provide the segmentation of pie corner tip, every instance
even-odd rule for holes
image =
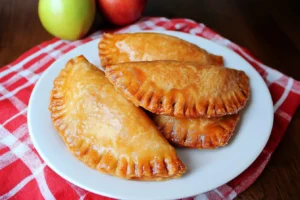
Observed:
[[[111,39],[112,39],[114,34],[108,33],[103,33],[102,37],[101,37],[99,42],[98,44],[98,48],[101,49],[105,49],[103,48],[107,49],[105,47],[112,42]]]
[[[87,61],[86,57],[85,56],[81,54],[81,55],[76,56],[74,59],[76,62],[81,61]]]
[[[114,34],[108,33],[104,33],[98,44],[98,53],[100,58],[101,64],[104,67],[102,68],[106,68],[106,66],[112,64],[112,59],[113,53],[116,49],[113,44],[114,44],[113,38]]]
[[[72,65],[83,62],[87,62],[87,60],[85,56],[81,54],[82,55],[79,55],[75,57],[74,57],[69,60],[68,61],[66,64],[66,66],[71,65]]]
[[[224,60],[222,56],[216,55],[214,57],[214,63],[215,63],[220,66],[223,66],[224,64]]]

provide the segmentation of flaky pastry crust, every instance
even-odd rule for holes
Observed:
[[[108,65],[121,63],[125,62],[142,61],[167,60],[172,60],[189,62],[195,65],[209,64],[214,65],[223,66],[223,58],[209,53],[205,50],[197,46],[186,41],[173,36],[157,33],[135,33],[113,34],[109,34],[105,33],[101,39],[98,45],[99,55],[101,62],[101,64],[104,68]]]
[[[183,62],[171,61],[153,61],[151,62],[136,62],[124,63],[108,66],[105,70],[106,76],[119,92],[121,92],[128,100],[132,101],[135,105],[140,106],[153,113],[162,114],[178,117],[222,117],[220,116],[235,114],[244,107],[250,94],[249,77],[242,71],[221,67],[207,66],[197,67]]]
[[[170,116],[162,115],[152,115],[151,119],[152,118],[159,128],[165,137],[174,145],[183,147],[204,149],[211,148],[216,148],[221,146],[225,146],[229,141],[240,118],[239,114],[238,114],[215,118],[203,118],[205,117],[197,118],[178,118]]]
[[[144,180],[163,180],[180,177],[186,171],[186,167],[177,156],[175,150],[162,135],[154,124],[142,109],[136,107],[115,90],[113,86],[105,77],[103,72],[88,62],[82,55],[69,61],[54,82],[54,86],[51,95],[49,108],[52,120],[54,126],[61,136],[69,149],[76,157],[90,167],[101,172],[127,179]]]

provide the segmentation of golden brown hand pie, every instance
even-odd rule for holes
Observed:
[[[155,125],[141,109],[136,107],[115,90],[112,84],[105,78],[104,73],[88,62],[82,55],[69,61],[54,82],[54,87],[51,94],[50,104],[49,108],[54,126],[60,134],[69,149],[78,159],[82,161],[90,167],[102,172],[123,178],[141,180],[162,180],[179,177],[187,170],[184,165],[177,156],[175,150],[168,142],[158,130]]]
[[[239,110],[243,108],[249,96],[250,91],[249,84],[249,79],[243,71],[220,67],[207,66],[197,67],[186,63],[174,61],[153,61],[151,62],[137,62],[125,63],[109,66],[105,69],[106,77],[114,84],[115,88],[136,105],[141,106],[147,110],[157,114],[164,114],[179,117],[216,117],[231,114],[236,114]]]
[[[195,45],[183,40],[176,37],[171,36],[163,34],[155,33],[128,33],[126,34],[104,34],[98,46],[101,63],[104,68],[108,65],[121,63],[125,62],[140,61],[169,60],[174,60],[181,61],[190,62],[196,65],[208,64],[223,66],[223,61],[222,57],[211,54]]]
[[[178,118],[170,116],[160,115],[153,115],[152,118],[159,128],[165,137],[173,144],[177,146],[193,148],[201,148],[199,149],[208,148],[214,148],[226,145],[233,134],[233,132],[240,118],[239,114],[235,114],[217,118]]]
[[[104,34],[103,38],[99,44],[99,50],[100,56],[103,65],[108,64],[115,64],[124,62],[135,61],[167,60],[188,61],[199,65],[206,64],[223,65],[222,57],[209,54],[204,50],[196,46],[178,38],[162,34],[150,33],[136,33],[134,34]],[[176,145],[188,147],[205,148],[213,148],[225,145],[229,140],[238,121],[239,117],[238,115],[231,116],[218,119],[208,119],[202,118],[192,119],[176,118],[168,116],[154,115],[153,119],[162,130],[163,133],[169,141]],[[194,132],[190,130],[194,128]],[[201,137],[198,141],[198,136]]]

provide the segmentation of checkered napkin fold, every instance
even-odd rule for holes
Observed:
[[[94,39],[98,39],[103,32],[99,31],[84,39],[72,42],[61,40],[54,38],[35,47],[25,53],[12,63],[0,69],[0,187],[0,199],[7,199],[11,198],[22,199],[111,199],[91,193],[72,184],[60,177],[49,168],[41,158],[34,147],[29,137],[27,123],[27,107],[29,99],[35,83],[44,71],[56,60],[67,52],[77,47]],[[300,102],[300,83],[261,63],[246,50],[219,35],[204,25],[200,24],[188,19],[144,18],[138,22],[122,29],[116,31],[121,32],[147,30],[174,30],[184,32],[202,37],[233,50],[245,59],[256,69],[263,78],[267,85],[271,93],[274,104],[274,124],[270,138],[266,146],[262,152],[252,165],[237,177],[226,184],[206,193],[186,199],[211,199],[215,200],[224,199],[232,199],[249,187],[257,178],[261,173],[270,159],[272,153],[275,149],[280,141],[292,117]]]

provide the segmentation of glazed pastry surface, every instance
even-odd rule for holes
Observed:
[[[222,66],[223,64],[223,57],[215,55],[209,53],[205,50],[195,45],[183,40],[176,37],[163,34],[155,33],[125,33],[123,34],[104,34],[98,46],[100,61],[101,59],[101,64],[104,68],[108,65],[121,63],[125,62],[142,61],[167,60],[172,60],[189,62],[195,65],[209,64],[213,65]]]
[[[236,114],[239,110],[243,108],[250,94],[249,77],[242,71],[228,68],[209,66],[196,67],[185,62],[171,61],[153,61],[151,62],[138,62],[122,63],[110,66],[105,69],[106,76],[119,92],[123,94],[128,100],[132,101],[135,105],[140,106],[153,113],[158,114],[163,114],[178,117],[220,117],[226,115]]]
[[[104,173],[127,179],[146,180],[163,180],[180,177],[186,171],[186,167],[177,156],[175,150],[163,136],[142,109],[136,107],[115,90],[113,86],[105,77],[103,72],[88,62],[82,55],[69,61],[54,82],[54,87],[52,91],[49,108],[54,126],[61,136],[69,149],[76,157],[90,167]]]
[[[239,114],[234,115],[230,115],[222,117],[216,118],[178,118],[169,116],[161,115],[153,115],[152,118],[159,128],[165,137],[173,144],[177,146],[202,149],[211,148],[215,148],[226,145],[229,141],[240,118]]]

